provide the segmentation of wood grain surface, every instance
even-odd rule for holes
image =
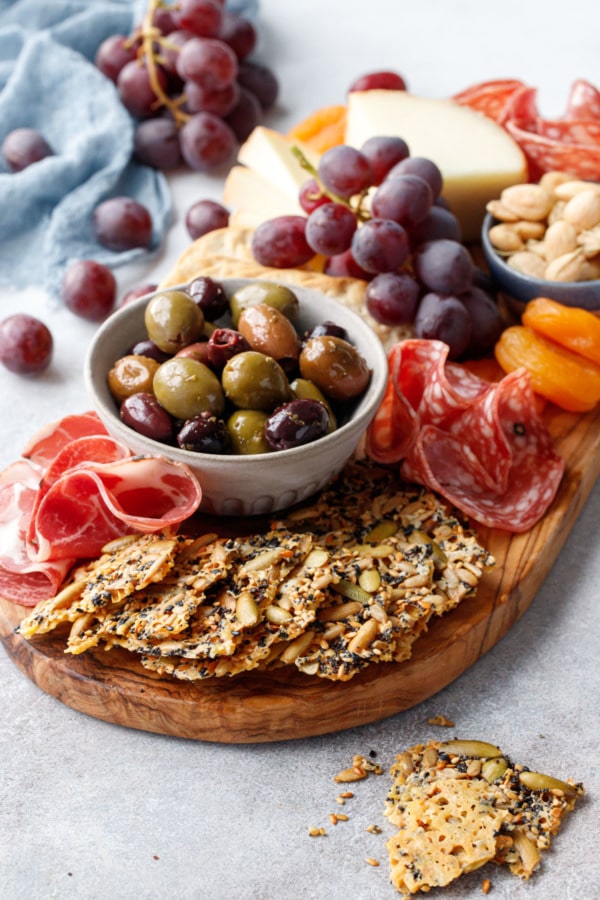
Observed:
[[[561,412],[554,407],[546,409],[545,418],[566,463],[565,475],[554,502],[544,519],[530,532],[520,535],[480,528],[479,537],[497,559],[497,567],[483,577],[478,594],[438,621],[415,643],[412,658],[404,663],[372,665],[347,683],[334,683],[281,668],[268,675],[252,674],[194,684],[162,678],[142,668],[132,654],[118,650],[88,652],[75,657],[64,653],[65,640],[52,634],[28,642],[13,632],[25,610],[0,599],[0,638],[10,658],[39,688],[76,710],[109,722],[142,730],[193,739],[227,743],[266,742],[329,733],[379,720],[411,707],[435,694],[469,668],[509,630],[531,603],[563,545],[600,472],[600,409],[583,417]]]

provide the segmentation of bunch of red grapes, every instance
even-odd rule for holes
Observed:
[[[460,224],[442,199],[443,176],[436,164],[427,158],[411,156],[406,142],[398,137],[371,137],[359,150],[343,144],[325,152],[314,170],[296,148],[301,164],[312,174],[300,190],[299,201],[307,216],[282,216],[263,223],[255,231],[251,250],[260,264],[277,267],[300,267],[318,254],[326,257],[324,272],[333,275],[367,279],[366,306],[373,318],[386,325],[412,325],[416,337],[441,340],[448,344],[450,359],[483,356],[494,346],[504,323],[484,273],[476,267],[466,247],[460,243]]]
[[[257,45],[257,32],[251,21],[240,14],[224,9],[224,0],[181,0],[171,7],[161,0],[150,0],[143,22],[129,35],[111,35],[99,46],[95,60],[99,69],[116,84],[122,103],[136,120],[135,153],[140,162],[164,171],[173,169],[184,163],[194,170],[213,171],[229,164],[234,160],[239,145],[259,123],[264,112],[274,104],[278,93],[278,82],[268,67],[248,59]]]

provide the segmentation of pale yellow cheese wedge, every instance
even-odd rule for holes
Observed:
[[[292,143],[283,135],[269,128],[261,126],[255,128],[247,140],[241,147],[238,153],[238,162],[245,166],[296,205],[298,201],[298,193],[301,186],[311,175],[302,167],[291,151]],[[299,146],[306,158],[315,166],[318,162],[319,155],[300,142],[294,141],[295,145]]]
[[[443,195],[460,221],[463,241],[478,241],[486,203],[509,185],[527,181],[527,169],[525,157],[518,145],[503,128],[482,114],[462,106],[451,100],[420,97],[404,91],[373,90],[349,93],[345,142],[358,148],[370,137],[381,135],[400,136],[408,143],[411,156],[422,156],[433,160],[441,169],[444,179]]]
[[[305,215],[296,198],[282,191],[254,170],[238,164],[230,170],[225,181],[223,193],[223,203],[231,212],[230,224],[240,227],[254,228],[266,220],[284,215]]]

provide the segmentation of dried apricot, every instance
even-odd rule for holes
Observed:
[[[567,306],[545,297],[538,297],[528,303],[522,316],[522,323],[547,338],[575,352],[600,365],[600,318],[584,309]]]
[[[515,325],[504,330],[495,347],[495,357],[506,373],[522,367],[527,369],[531,376],[533,390],[563,409],[573,412],[586,412],[594,408],[600,399],[600,366],[585,358],[546,339],[527,326]]]
[[[289,138],[299,140],[319,153],[323,153],[330,148],[344,143],[346,123],[346,107],[342,105],[333,105],[318,109],[292,128],[288,134]]]

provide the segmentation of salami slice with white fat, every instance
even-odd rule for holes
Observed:
[[[544,515],[555,495],[562,477],[564,465],[538,412],[528,373],[522,369],[507,375],[499,383],[489,383],[455,364],[447,364],[447,347],[440,342],[408,341],[422,346],[409,348],[408,359],[404,361],[404,344],[392,349],[395,394],[410,382],[415,358],[428,359],[427,390],[422,390],[422,373],[417,375],[415,385],[399,400],[388,399],[389,409],[411,407],[412,413],[403,417],[410,427],[393,446],[388,439],[393,432],[384,417],[385,454],[378,442],[378,416],[368,430],[367,451],[381,462],[401,461],[401,475],[440,494],[460,510],[481,524],[514,532],[527,531]]]
[[[466,89],[453,97],[455,101],[483,113],[504,127],[522,149],[528,161],[531,179],[536,179],[545,172],[555,170],[565,171],[579,178],[597,180],[600,172],[600,91],[584,79],[578,79],[571,87],[564,117],[556,119],[546,119],[539,114],[537,103],[537,89],[516,80],[509,79],[481,83]]]

